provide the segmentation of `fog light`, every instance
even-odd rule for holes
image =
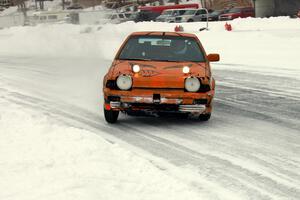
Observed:
[[[188,66],[184,66],[182,70],[184,72],[182,73],[186,73],[185,74],[190,72],[190,68]]]
[[[134,70],[132,71],[136,73],[140,72],[140,66],[138,65],[133,65],[132,70]]]

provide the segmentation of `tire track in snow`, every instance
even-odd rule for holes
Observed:
[[[175,164],[184,160],[189,162],[185,164],[191,164],[197,167],[201,166],[201,170],[207,171],[202,176],[200,171],[201,179],[210,177],[212,173],[215,179],[204,181],[211,184],[212,190],[216,189],[223,192],[221,194],[237,191],[242,191],[247,193],[245,194],[239,194],[245,197],[253,197],[256,199],[262,199],[275,198],[279,196],[284,197],[291,197],[296,198],[299,193],[295,190],[291,189],[284,185],[266,177],[260,177],[262,176],[254,171],[244,168],[237,163],[233,163],[230,159],[225,159],[210,153],[192,149],[178,144],[179,140],[175,143],[172,141],[156,136],[144,131],[122,123],[117,126],[112,127],[100,124],[98,116],[93,116],[97,120],[91,119],[92,113],[87,113],[83,110],[77,110],[77,108],[71,106],[70,109],[77,112],[71,113],[65,109],[69,105],[60,105],[52,104],[41,99],[28,96],[17,93],[10,93],[8,99],[16,103],[34,107],[36,109],[45,111],[51,114],[58,115],[69,120],[78,122],[89,126],[94,129],[103,131],[109,134],[113,131],[113,135],[122,139],[132,145],[136,145],[144,149],[146,144],[151,149],[150,152],[165,158]],[[256,186],[258,178],[263,185]],[[218,171],[217,169],[227,169],[226,175],[222,170]],[[222,191],[220,188],[225,188],[229,190]],[[83,117],[76,116],[79,114],[83,114]],[[174,158],[167,158],[174,154]],[[203,169],[202,163],[206,163]],[[213,172],[209,169],[213,166]],[[62,110],[56,110],[61,107]],[[49,105],[53,105],[52,109]],[[82,124],[78,125],[82,128]],[[235,198],[239,199],[240,197]]]
[[[62,105],[62,110],[60,110],[58,105],[36,98],[32,98],[28,96],[13,92],[12,94],[6,95],[6,99],[20,105],[40,110],[44,112],[55,116],[59,116],[63,121],[71,126],[74,126],[80,128],[86,128],[94,132],[100,130],[108,134],[115,136],[131,145],[135,145],[142,148],[146,145],[152,149],[150,150],[160,150],[156,152],[149,151],[155,155],[156,155],[162,151],[170,155],[175,153],[176,157],[180,158],[179,160],[185,159],[188,157],[195,157],[190,155],[189,156],[190,152],[186,152],[179,149],[167,143],[163,144],[159,141],[149,138],[149,136],[140,133],[133,130],[129,132],[123,129],[128,129],[121,124],[113,127],[104,125],[99,123],[99,116],[94,116],[97,120],[91,120],[91,113],[87,114],[90,118],[78,116],[78,114],[83,114],[84,112],[80,111],[75,113],[66,112],[66,106]],[[242,197],[233,193],[225,188],[221,187],[218,183],[207,181],[202,176],[201,179],[193,180],[192,184],[200,190],[203,190],[203,188],[213,194],[216,193],[221,193],[216,197],[223,197],[220,199],[241,199]],[[50,107],[46,105],[54,105],[54,107]],[[76,110],[73,106],[72,109],[74,111]],[[207,185],[209,185],[209,189],[207,189]],[[74,121],[77,123],[74,125]],[[202,162],[203,160],[199,161]]]

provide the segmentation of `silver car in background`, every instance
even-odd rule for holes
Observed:
[[[161,15],[156,18],[155,21],[160,22],[175,22],[175,18],[178,16],[180,16],[184,14],[187,10],[188,9],[166,9],[168,10],[164,10]]]
[[[130,18],[131,14],[129,13],[113,13],[109,14],[105,14],[104,17],[99,19],[97,23],[98,24],[108,24],[106,23],[117,24],[122,23],[127,21],[131,21],[132,19]]]
[[[179,22],[177,23],[184,22],[189,22],[202,21],[206,21],[207,19],[207,13],[206,9],[188,9],[190,10],[186,10],[186,11],[183,15],[175,17],[175,22]]]

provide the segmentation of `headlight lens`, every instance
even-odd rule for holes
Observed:
[[[190,78],[186,78],[185,81],[185,89],[190,92],[197,92],[200,88],[201,85],[199,79],[194,77],[188,77]]]
[[[120,75],[117,79],[116,83],[117,83],[118,88],[122,90],[129,90],[132,86],[132,80],[131,76],[127,75]]]

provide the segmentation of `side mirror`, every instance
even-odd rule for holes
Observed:
[[[220,60],[220,58],[219,54],[209,54],[207,57],[208,61],[211,62],[216,62]]]

